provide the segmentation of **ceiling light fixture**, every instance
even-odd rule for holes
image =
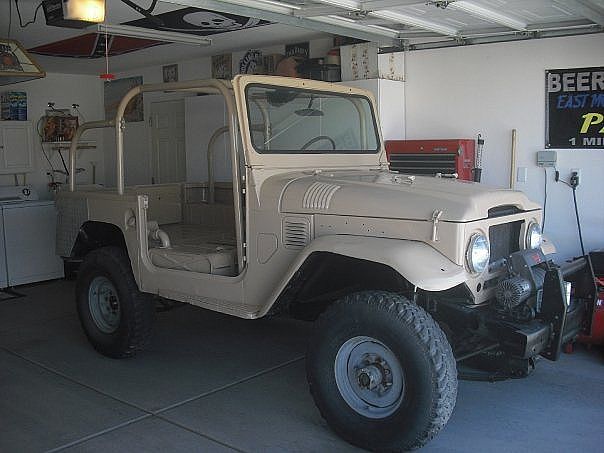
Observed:
[[[65,15],[65,19],[80,20],[88,22],[99,23],[105,21],[105,0],[69,0],[64,3]]]
[[[42,4],[44,11],[47,25],[74,28],[84,28],[93,23],[99,23],[104,21],[105,17],[105,0],[43,0]]]
[[[174,43],[194,45],[205,46],[211,45],[211,39],[190,34],[163,31],[140,27],[123,25],[99,24],[95,26],[97,33],[144,39],[169,42]]]
[[[509,16],[499,12],[482,6],[469,1],[460,0],[449,3],[448,7],[462,11],[479,18],[517,30],[526,30],[528,24]]]
[[[457,36],[459,31],[451,27],[424,20],[416,17],[401,13],[396,11],[383,10],[381,11],[373,11],[368,14],[374,17],[420,28],[449,36]]]
[[[29,54],[21,45],[18,41],[6,39],[0,39],[0,85],[4,85],[41,78],[45,77],[46,73],[41,68]]]

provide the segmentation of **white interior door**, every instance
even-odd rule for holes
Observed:
[[[202,182],[208,180],[208,173],[207,152],[210,139],[216,130],[226,125],[228,121],[225,102],[223,96],[216,95],[189,97],[185,99],[185,107],[186,115],[185,124],[186,134],[187,182]],[[222,134],[215,142],[213,151],[214,159],[214,176],[216,181],[232,182],[232,172],[228,134]]]
[[[185,122],[184,103],[182,99],[174,101],[156,102],[151,104],[152,163],[152,182],[156,184],[179,182],[185,181],[186,175],[185,132]]]

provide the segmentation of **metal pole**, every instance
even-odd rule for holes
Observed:
[[[229,130],[229,126],[223,126],[216,130],[209,140],[207,151],[208,179],[208,194],[209,192],[208,200],[211,205],[215,202],[215,188],[214,165],[214,146],[217,139],[223,134]]]
[[[117,180],[117,190],[120,195],[124,195],[124,162],[123,139],[125,125],[124,114],[127,106],[131,100],[143,91],[144,84],[130,89],[122,99],[117,109],[116,113],[115,122],[117,154],[116,160]]]
[[[517,143],[517,130],[512,128],[512,134],[511,157],[510,179],[509,183],[510,189],[514,189],[515,185],[516,171],[516,165]]]
[[[90,129],[112,127],[114,126],[114,120],[109,120],[107,121],[93,121],[84,123],[78,127],[71,142],[69,152],[69,189],[71,192],[75,192],[75,187],[77,148],[79,140],[84,132]]]

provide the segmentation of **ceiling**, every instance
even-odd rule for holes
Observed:
[[[207,47],[171,44],[149,48],[124,55],[111,57],[111,69],[116,72],[154,64],[174,62],[233,51],[301,41],[334,34],[378,42],[382,45],[412,50],[427,48],[602,32],[604,28],[604,0],[372,0],[368,1],[346,0],[166,0],[158,2],[153,15],[190,7],[263,19],[274,24],[211,35],[212,45]],[[0,9],[0,28],[6,36],[8,29],[9,8],[12,4],[11,37],[19,40],[28,48],[84,34],[90,31],[46,26],[41,8],[35,22],[25,28],[20,28],[13,0],[3,0]],[[39,56],[38,60],[47,71],[96,74],[104,68],[102,59],[92,60]],[[140,14],[119,0],[106,0],[106,23],[119,24],[143,18]],[[23,21],[30,21],[40,0],[18,0]],[[148,8],[152,0],[132,0],[144,8]]]
[[[292,43],[330,36],[318,31],[278,24],[272,24],[259,27],[211,35],[212,46],[197,46],[181,44],[166,44],[110,58],[111,72],[118,72],[151,65],[169,63],[240,50],[265,47],[279,43]],[[7,36],[8,32],[9,5],[12,1],[12,13],[11,38],[18,40],[28,49],[38,46],[90,33],[91,30],[54,27],[46,25],[42,9],[39,10],[36,21],[24,28],[20,27],[13,0],[0,0],[0,36]],[[103,59],[64,58],[36,55],[34,57],[47,72],[93,74],[105,73],[105,64]],[[117,24],[140,19],[144,17],[118,0],[106,0],[106,23]],[[41,0],[18,0],[23,23],[34,18],[34,11]],[[180,9],[185,6],[159,1],[152,14],[160,14]],[[152,0],[133,0],[145,8],[149,6]]]
[[[604,0],[365,0],[219,0],[165,0],[172,2],[233,12],[239,12],[285,24],[302,26],[378,42],[384,45],[407,48],[411,50],[435,46],[433,42],[437,41],[441,45],[465,45],[477,43],[547,37],[599,32],[604,31]]]

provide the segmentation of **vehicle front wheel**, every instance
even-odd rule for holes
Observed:
[[[322,415],[335,432],[352,444],[373,451],[405,451],[421,447],[431,439],[445,426],[453,411],[457,393],[457,371],[452,351],[444,333],[430,315],[421,308],[400,295],[378,291],[368,291],[349,295],[329,307],[317,321],[307,354],[307,377],[312,395]]]
[[[77,309],[81,324],[88,339],[95,349],[104,355],[115,358],[122,358],[134,355],[145,347],[151,336],[155,312],[153,301],[150,296],[139,291],[131,269],[130,261],[125,251],[117,247],[104,247],[91,252],[86,256],[78,274],[76,286],[76,295]]]

